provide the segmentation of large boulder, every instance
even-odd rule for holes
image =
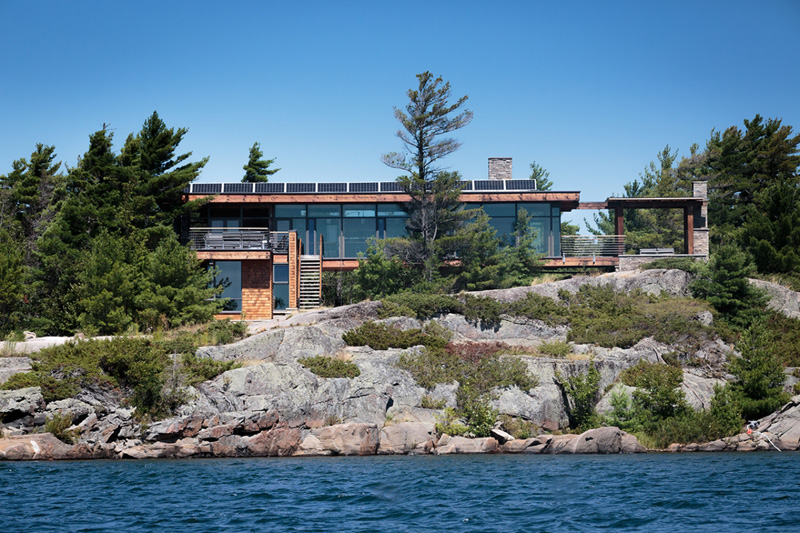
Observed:
[[[434,437],[435,431],[434,424],[430,423],[423,423],[407,422],[395,424],[382,428],[380,432],[380,440],[377,452],[379,454],[398,454],[421,453],[428,453],[434,448]]]
[[[20,436],[13,436],[0,439],[0,460],[46,460],[79,458],[73,452],[73,447],[62,442],[49,433],[43,433]]]
[[[492,437],[476,438],[468,438],[459,436],[451,437],[447,435],[443,435],[438,442],[434,452],[436,455],[463,454],[494,453],[499,450],[498,441]]]
[[[357,455],[373,455],[377,452],[379,441],[379,431],[377,426],[373,424],[363,424],[349,423],[347,424],[339,424],[310,430],[302,440],[294,454],[299,456],[310,455],[342,455],[346,456]]]
[[[6,383],[13,375],[30,371],[31,369],[31,359],[28,357],[0,357],[0,384]]]
[[[28,388],[4,391],[0,389],[0,422],[10,422],[27,417],[44,408],[45,404],[40,387],[30,387]]]
[[[749,279],[750,283],[766,291],[769,299],[768,308],[772,309],[783,314],[788,317],[793,318],[800,318],[800,293],[799,293],[779,284],[757,279]]]

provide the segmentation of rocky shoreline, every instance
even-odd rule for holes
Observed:
[[[241,366],[184,391],[189,399],[173,417],[147,425],[140,422],[117,390],[83,390],[73,398],[46,403],[38,387],[0,392],[0,433],[0,460],[49,460],[53,459],[229,457],[489,453],[578,454],[638,453],[647,451],[634,437],[615,427],[596,428],[581,434],[561,434],[568,424],[563,395],[555,381],[556,375],[585,374],[592,360],[600,375],[600,390],[610,390],[622,371],[639,361],[660,362],[673,348],[648,338],[627,349],[572,344],[572,358],[524,357],[528,370],[540,383],[528,391],[514,386],[497,390],[491,405],[498,413],[528,421],[536,430],[530,438],[516,439],[496,428],[491,437],[471,438],[436,433],[436,425],[443,409],[425,408],[426,402],[448,407],[455,407],[457,383],[424,389],[395,364],[402,353],[413,353],[418,348],[378,350],[346,346],[341,337],[344,332],[378,317],[379,301],[301,314],[264,325],[261,332],[231,345],[201,348],[197,355],[221,361],[237,361]],[[712,451],[797,450],[800,446],[800,395],[782,409],[762,419],[755,431],[708,443],[669,446],[669,452]],[[504,342],[514,346],[529,347],[566,338],[565,326],[552,327],[535,320],[504,320],[491,326],[468,321],[459,314],[436,317],[437,324],[450,330],[457,342]],[[685,294],[688,279],[683,271],[653,271],[574,279],[531,287],[482,293],[504,302],[525,297],[528,291],[555,298],[559,290],[575,291],[583,284],[610,283],[619,291],[637,288],[656,293]],[[683,388],[690,406],[707,409],[714,385],[725,380],[719,369],[733,349],[717,340],[700,347],[695,356],[702,366],[684,369]],[[334,354],[356,364],[361,374],[355,378],[321,378],[297,362],[300,358]],[[76,444],[66,444],[43,430],[46,421],[56,414],[70,419],[66,431],[75,436]],[[29,357],[0,358],[0,383],[15,373],[31,369]],[[421,327],[420,320],[396,317],[382,320],[404,329]],[[608,409],[608,391],[596,409]]]

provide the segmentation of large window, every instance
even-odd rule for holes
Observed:
[[[216,261],[210,265],[210,269],[216,267],[217,271],[213,281],[214,286],[223,288],[222,293],[215,298],[227,300],[223,308],[223,312],[240,312],[242,308],[242,294],[241,261]]]
[[[289,264],[273,264],[273,310],[284,310],[288,308],[289,304]]]

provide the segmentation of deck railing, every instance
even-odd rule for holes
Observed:
[[[615,257],[625,254],[625,235],[593,235],[589,236],[581,235],[563,235],[561,238],[561,252],[563,257]]]
[[[193,183],[183,191],[188,194],[202,195],[221,194],[316,194],[345,193],[404,193],[402,186],[394,180],[389,182],[341,182],[333,183],[329,182],[311,183],[298,182],[292,183]],[[467,180],[461,181],[461,192],[538,191],[536,180],[522,179],[514,180]]]
[[[196,250],[260,250],[271,251],[275,253],[288,253],[289,243],[288,232],[271,231],[267,228],[243,228],[190,228],[189,233],[189,242],[191,247]]]

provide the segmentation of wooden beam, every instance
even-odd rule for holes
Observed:
[[[577,209],[582,210],[603,210],[608,208],[607,202],[579,202]]]
[[[624,235],[624,227],[623,208],[620,206],[615,207],[615,235]]]

